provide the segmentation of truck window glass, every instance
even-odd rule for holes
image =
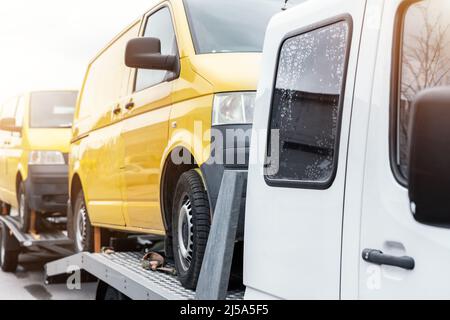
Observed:
[[[150,16],[147,21],[145,29],[144,37],[151,37],[160,39],[161,43],[161,55],[177,55],[177,47],[176,38],[170,11],[167,7],[165,7]],[[168,75],[169,71],[138,69],[136,77],[136,85],[135,90],[138,91],[154,86],[165,81]]]
[[[77,92],[40,92],[31,94],[30,115],[30,128],[71,128],[72,126],[74,111],[77,98]]]
[[[244,52],[261,52],[262,50],[266,29],[271,17],[277,13],[281,12],[284,6],[284,1],[276,0],[242,0],[238,1],[222,0],[184,0],[190,27],[194,42],[197,54]],[[287,9],[305,1],[306,0],[290,0],[287,5]]]
[[[407,153],[409,116],[414,97],[422,90],[429,88],[446,85],[450,85],[450,0],[426,0],[411,5],[405,12],[403,38],[401,57],[401,84],[398,104],[397,163],[403,176],[407,179],[407,170],[408,164]]]
[[[274,168],[274,161],[269,164],[268,179],[272,180],[310,183],[331,184],[336,166],[338,139],[342,101],[341,94],[343,90],[349,32],[349,26],[347,22],[342,21],[289,39],[283,44],[280,55],[270,123],[270,130],[279,130],[279,168]],[[273,154],[269,156],[273,159]]]

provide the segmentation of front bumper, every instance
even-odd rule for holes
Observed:
[[[209,161],[200,167],[206,186],[211,207],[214,213],[217,202],[223,176],[225,170],[236,170],[248,172],[249,157],[252,125],[225,125],[213,127],[223,138],[223,145],[215,145],[215,149]],[[237,235],[238,240],[242,240],[244,235],[246,196],[246,185],[241,200],[241,212]],[[231,136],[227,133],[235,132]]]
[[[25,188],[28,202],[30,209],[40,212],[49,214],[58,213],[65,216],[67,212],[68,192],[68,165],[33,165],[29,167],[28,179],[25,182]]]

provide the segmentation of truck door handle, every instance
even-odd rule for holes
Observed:
[[[362,254],[363,260],[367,262],[379,265],[386,265],[393,266],[401,268],[408,270],[413,270],[415,267],[415,260],[411,257],[406,256],[398,257],[393,256],[384,254],[383,252],[379,250],[369,249],[365,249]]]
[[[134,102],[130,101],[132,102],[127,103],[125,106],[125,107],[127,110],[131,110],[133,109],[135,105]]]

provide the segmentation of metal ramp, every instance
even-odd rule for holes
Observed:
[[[63,247],[72,245],[72,241],[68,238],[64,232],[56,230],[51,230],[37,234],[25,233],[20,230],[20,224],[14,217],[10,216],[0,216],[0,221],[4,223],[12,233],[19,243],[20,247],[27,248],[42,248],[52,252],[64,255],[73,254],[73,251]]]
[[[114,253],[110,254],[98,253],[81,253],[46,265],[46,274],[47,278],[56,277],[69,271],[80,270],[84,270],[134,300],[195,300],[195,291],[188,290],[183,288],[175,276],[170,275],[159,272],[154,272],[146,270],[141,266],[142,253],[134,252],[127,253]],[[227,300],[238,300],[243,299],[244,293],[242,290],[228,292]]]

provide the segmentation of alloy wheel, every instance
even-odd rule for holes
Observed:
[[[179,212],[178,223],[178,249],[181,262],[182,266],[184,270],[188,270],[192,261],[193,253],[193,244],[194,228],[192,219],[193,219],[192,205],[190,199],[186,195]]]
[[[86,249],[87,235],[87,211],[85,205],[83,205],[78,212],[76,217],[75,228],[75,243],[77,251],[80,252],[84,251]]]

